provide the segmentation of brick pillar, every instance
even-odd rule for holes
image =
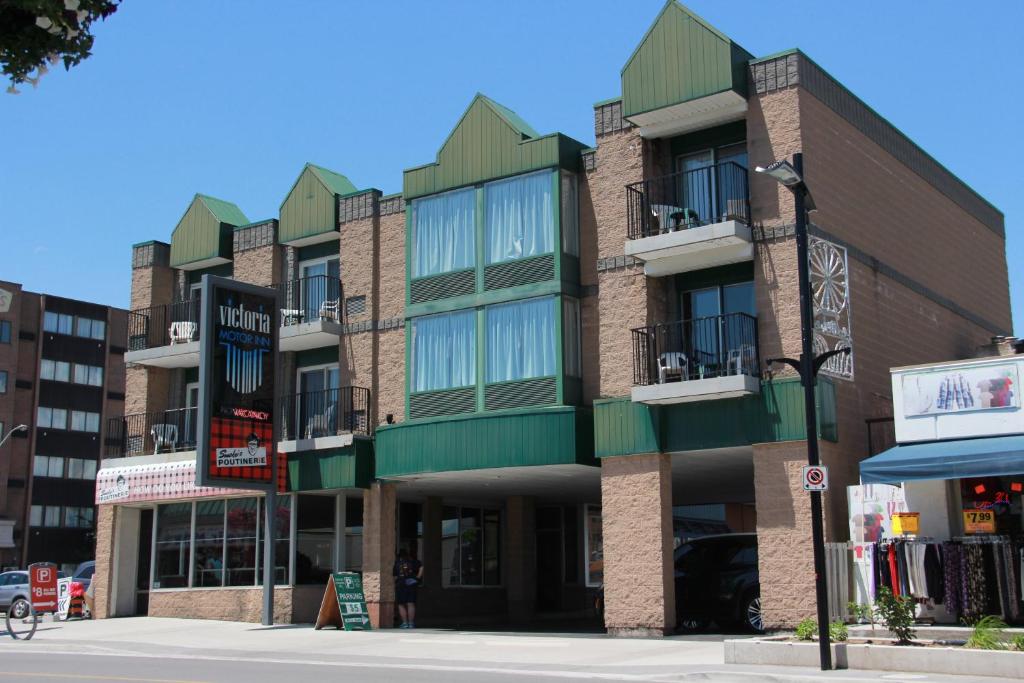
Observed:
[[[96,564],[92,582],[94,586],[94,618],[101,619],[108,618],[110,611],[110,597],[109,593],[111,582],[114,558],[113,547],[114,539],[115,505],[99,505],[97,509],[97,515],[95,537],[96,545],[95,552]]]
[[[611,635],[662,635],[671,633],[675,626],[675,603],[673,569],[673,545],[670,456],[662,454],[637,455],[601,459],[602,517],[604,561],[605,625]]]
[[[170,245],[160,242],[148,242],[133,247],[132,262],[132,280],[130,306],[132,311],[168,304],[173,300],[175,288],[175,270],[169,267]],[[125,401],[125,414],[154,412],[167,409],[170,386],[170,370],[141,366],[130,366],[126,368]],[[140,318],[129,315],[127,349],[132,350],[131,335],[146,332]],[[164,315],[158,314],[155,319],[160,325],[164,325]]]
[[[390,628],[394,627],[395,601],[394,583],[392,573],[396,550],[396,485],[375,482],[364,493],[363,562],[363,584],[371,621],[374,628]]]
[[[802,490],[802,467],[807,464],[806,440],[753,445],[760,586],[765,628],[769,630],[791,628],[804,618],[815,617],[815,589],[809,494]]]
[[[536,602],[537,583],[536,532],[535,503],[532,498],[521,496],[509,497],[506,503],[506,544],[505,581],[507,589],[508,612],[511,623],[527,623],[533,615]]]
[[[276,244],[277,220],[271,220],[237,229],[233,232],[233,278],[239,281],[267,287],[278,282],[282,268],[282,249]]]

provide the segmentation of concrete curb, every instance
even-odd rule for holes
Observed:
[[[977,650],[950,647],[946,648],[838,643],[832,645],[834,667],[840,669],[913,672],[992,677],[1020,678],[1024,669],[1024,652]],[[766,639],[747,639],[743,640],[725,640],[724,655],[726,664],[740,664],[817,667],[819,663],[817,643],[803,643]]]

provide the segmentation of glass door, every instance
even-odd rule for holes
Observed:
[[[299,412],[298,421],[300,427],[299,438],[316,438],[336,435],[339,431],[339,413],[343,406],[339,405],[339,391],[340,373],[337,366],[324,367],[300,371],[299,378],[300,399],[297,408]]]
[[[683,214],[682,224],[693,220],[698,220],[702,223],[709,221],[714,213],[713,199],[714,193],[714,161],[712,149],[685,155],[679,158],[678,169],[681,174],[679,181],[679,207]]]
[[[301,292],[303,319],[307,322],[324,317],[336,317],[338,309],[340,265],[339,259],[335,257],[311,262],[301,264]]]
[[[689,328],[686,332],[688,338],[691,362],[691,375],[695,373],[701,378],[719,364],[721,306],[720,291],[718,286],[689,291],[684,297],[684,304],[689,310],[684,312],[689,322]]]
[[[717,148],[716,153],[716,182],[717,186],[715,215],[724,220],[746,215],[747,153],[746,142]]]

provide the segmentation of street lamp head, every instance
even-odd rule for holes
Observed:
[[[17,426],[11,431],[14,432],[19,432],[28,431],[28,427],[26,424],[22,424]]]
[[[775,161],[766,167],[756,166],[755,172],[767,174],[785,186],[791,188],[801,184],[803,180],[800,175],[788,161],[783,160],[781,161]]]

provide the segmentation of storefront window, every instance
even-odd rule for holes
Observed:
[[[153,588],[180,588],[188,586],[189,553],[191,533],[192,503],[177,503],[159,506],[157,514],[156,567]]]
[[[445,505],[442,516],[442,585],[446,587],[465,586],[500,585],[500,516],[497,510],[482,510],[478,508],[461,508]]]
[[[1024,528],[1024,475],[1011,477],[995,477],[960,479],[961,497],[964,514],[964,527],[966,533],[981,534],[989,533],[1001,535],[1014,536],[1021,534]],[[968,513],[976,513],[970,516],[971,523],[968,527]],[[987,512],[992,516],[976,514]]]
[[[196,503],[195,539],[195,573],[193,587],[219,587],[223,585],[225,504],[225,500],[201,500]]]
[[[603,586],[603,549],[602,512],[600,506],[587,505],[586,510],[586,548],[587,560],[586,585],[591,586]]]
[[[346,510],[345,547],[345,570],[350,571],[362,571],[363,503],[362,496],[350,496],[345,499]]]
[[[291,496],[278,496],[277,501],[277,512],[275,520],[277,541],[275,545],[274,575],[276,585],[287,585],[289,581],[291,518]],[[259,570],[259,582],[262,583],[262,550],[257,559],[257,566]],[[265,499],[260,498],[260,519],[264,520]]]
[[[295,570],[296,571],[295,584],[324,585],[332,571],[335,551],[335,513],[336,495],[299,495],[297,499],[298,505]]]
[[[257,548],[257,540],[259,532],[258,507],[257,498],[248,498],[227,501],[226,528],[226,586],[250,586],[255,584],[255,575]]]

